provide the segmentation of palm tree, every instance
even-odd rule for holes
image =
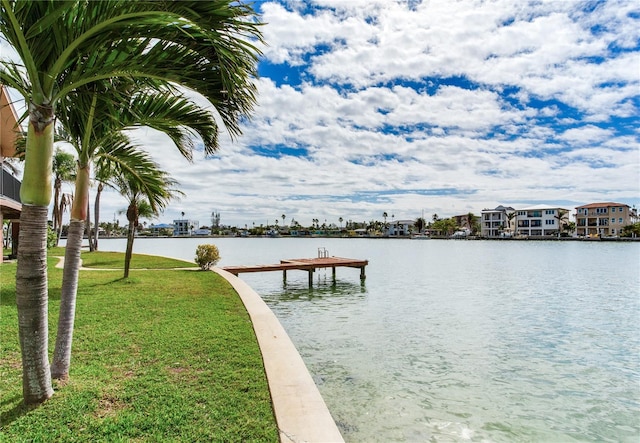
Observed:
[[[511,235],[512,226],[512,222],[513,220],[516,216],[516,212],[513,211],[511,212],[506,213],[506,215],[508,222],[508,230]]]
[[[176,187],[178,183],[170,177],[167,172],[160,170],[147,154],[137,151],[140,158],[136,171],[124,171],[115,177],[114,183],[121,193],[127,200],[129,204],[125,212],[129,223],[125,256],[124,277],[128,279],[136,228],[139,224],[139,217],[151,218],[164,209],[170,200],[182,194]]]
[[[467,222],[468,228],[471,234],[473,235],[477,230],[477,223],[478,217],[471,212],[470,211],[467,215]]]
[[[60,205],[62,182],[69,182],[75,180],[75,172],[76,164],[74,156],[71,154],[63,151],[58,148],[55,152],[52,165],[54,177],[54,199],[52,217],[54,230],[59,230],[62,223],[62,215]]]
[[[558,209],[558,214],[553,217],[558,220],[559,227],[558,228],[558,238],[560,238],[562,230],[563,230],[564,226],[568,221],[567,215],[569,211],[562,209]]]
[[[255,103],[256,85],[250,80],[256,73],[258,51],[254,43],[262,40],[252,7],[227,0],[164,2],[132,2],[119,0],[51,2],[24,2],[0,0],[0,32],[5,40],[16,52],[20,62],[4,61],[0,64],[0,82],[17,90],[27,100],[29,120],[21,195],[22,209],[16,280],[16,301],[19,313],[19,332],[23,370],[23,396],[26,404],[40,403],[53,395],[48,359],[47,279],[46,254],[47,214],[52,192],[53,131],[58,102],[70,92],[91,82],[114,77],[129,77],[162,79],[184,85],[200,93],[215,106],[222,121],[233,137],[240,134],[239,120],[250,113]],[[76,194],[77,204],[87,206],[89,196]],[[88,170],[79,170],[79,180],[88,179]]]
[[[417,228],[419,233],[423,233],[422,232],[426,225],[426,220],[422,217],[418,217],[414,223],[415,227]]]
[[[199,107],[186,98],[163,91],[135,91],[136,85],[129,82],[117,82],[118,94],[111,94],[106,89],[96,94],[99,85],[90,85],[90,90],[76,90],[63,99],[60,107],[59,118],[68,135],[67,141],[77,150],[80,159],[79,168],[88,171],[91,162],[96,160],[96,178],[99,182],[95,203],[95,233],[92,251],[97,248],[99,221],[99,201],[104,184],[124,173],[132,174],[140,161],[145,161],[135,150],[129,138],[123,131],[129,128],[143,124],[167,133],[182,153],[190,159],[193,144],[189,136],[194,131],[204,141],[205,149],[211,152],[216,149],[217,125],[211,113]],[[58,331],[51,372],[54,378],[64,379],[68,377],[70,362],[73,327],[84,219],[87,214],[83,205],[73,205],[66,250]],[[76,180],[76,194],[89,195],[89,180],[85,175],[84,180]],[[99,121],[90,117],[95,114],[106,115],[117,115],[118,119],[108,118]],[[148,168],[154,164],[147,163]]]

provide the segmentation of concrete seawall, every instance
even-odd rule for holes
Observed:
[[[227,280],[238,293],[248,312],[261,350],[272,401],[280,436],[280,441],[284,443],[295,442],[339,443],[344,441],[322,397],[297,350],[284,329],[271,310],[256,292],[242,280],[230,273],[218,268],[213,270]]]

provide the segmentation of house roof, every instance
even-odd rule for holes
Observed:
[[[18,120],[18,117],[12,104],[12,101],[5,87],[0,85],[0,126],[2,129],[0,132],[0,155],[4,157],[13,157],[15,153],[16,142],[21,133],[17,124]]]
[[[585,205],[576,207],[582,209],[587,208],[587,209],[591,208],[608,207],[614,207],[624,206],[629,207],[629,205],[621,203],[609,202],[603,202],[599,203],[592,203]]]
[[[525,208],[519,208],[516,210],[521,211],[538,210],[557,209],[567,210],[566,208],[550,206],[548,205],[538,205],[534,206]]]

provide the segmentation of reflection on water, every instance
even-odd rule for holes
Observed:
[[[227,265],[274,263],[284,258],[312,257],[319,246],[327,247],[332,255],[369,260],[366,284],[360,285],[358,270],[339,269],[335,284],[330,270],[316,273],[311,289],[305,272],[289,273],[285,284],[280,273],[248,274],[240,276],[266,300],[289,334],[304,359],[347,442],[435,442],[484,441],[499,442],[640,441],[640,244],[575,242],[399,241],[390,240],[290,239],[214,239]],[[148,242],[150,250],[168,244]],[[189,243],[187,252],[191,257],[196,245]]]

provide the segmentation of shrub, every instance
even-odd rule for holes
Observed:
[[[47,231],[47,249],[51,249],[53,247],[57,246],[57,234],[54,229],[50,226],[48,226]]]
[[[218,249],[214,244],[210,244],[197,245],[195,260],[202,270],[209,270],[212,266],[216,265],[220,258]]]

